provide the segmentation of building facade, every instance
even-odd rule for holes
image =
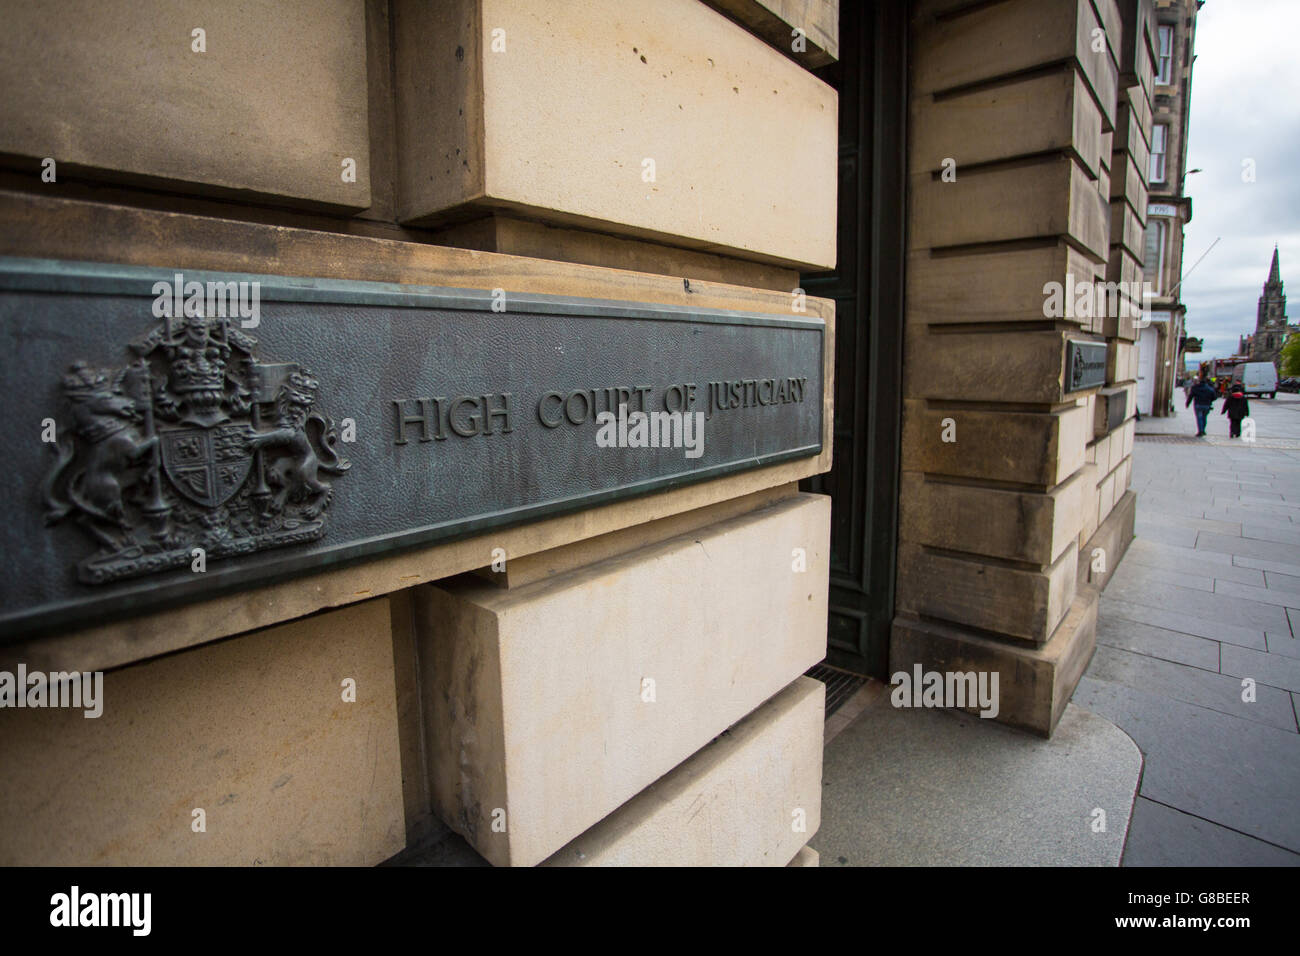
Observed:
[[[824,686],[802,675],[820,661],[877,679],[912,670],[1000,674],[999,722],[1050,736],[1094,650],[1098,594],[1132,538],[1131,454],[1140,381],[1139,325],[1131,312],[1093,308],[1093,289],[1141,280],[1158,97],[1187,94],[1157,83],[1159,18],[1151,0],[889,0],[878,2],[494,0],[181,3],[157,9],[63,1],[40,8],[6,2],[0,73],[11,95],[0,114],[0,304],[6,398],[44,442],[15,440],[0,673],[103,673],[102,712],[0,706],[0,860],[6,863],[377,864],[458,837],[493,865],[809,865],[819,818]],[[696,386],[710,416],[699,458],[600,446],[593,412],[656,395],[666,410],[690,409]],[[262,288],[262,316],[250,326],[190,309],[187,277]]]
[[[1192,216],[1192,199],[1186,194],[1188,137],[1192,72],[1197,13],[1204,0],[1157,0],[1155,6],[1156,26],[1156,74],[1154,82],[1152,132],[1146,176],[1149,190],[1142,267],[1144,280],[1151,284],[1150,323],[1139,334],[1138,408],[1141,413],[1159,417],[1170,414],[1175,381],[1181,374],[1181,344],[1185,337],[1187,311],[1180,294],[1183,271],[1184,231]]]

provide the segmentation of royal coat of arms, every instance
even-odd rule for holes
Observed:
[[[256,341],[221,317],[162,318],[161,325],[130,346],[136,360],[123,368],[94,368],[82,360],[73,364],[62,381],[68,416],[58,427],[57,460],[43,486],[47,524],[74,519],[100,547],[77,565],[80,581],[97,584],[190,565],[198,548],[208,560],[312,541],[323,536],[333,491],[321,474],[340,475],[351,465],[339,455],[333,421],[314,409],[319,383],[307,369],[295,363],[264,363],[254,356]]]

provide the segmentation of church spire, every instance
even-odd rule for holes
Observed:
[[[1279,252],[1275,244],[1269,276],[1258,302],[1256,329],[1251,348],[1251,359],[1258,361],[1275,361],[1288,333],[1288,319],[1286,313],[1286,298],[1280,274]]]

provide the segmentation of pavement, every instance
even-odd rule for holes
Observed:
[[[1275,444],[1289,446],[1293,443],[1300,449],[1300,394],[1278,392],[1275,399],[1252,397],[1248,399],[1251,416],[1256,421],[1256,444]],[[1175,413],[1168,417],[1144,417],[1137,422],[1137,433],[1152,436],[1176,436],[1189,439],[1194,437],[1196,429],[1193,411],[1184,405],[1185,397],[1182,389],[1174,389]],[[1207,426],[1207,444],[1218,446],[1226,443],[1235,444],[1241,440],[1229,438],[1229,421],[1222,413],[1222,399],[1217,399]]]
[[[1138,495],[1135,539],[1100,598],[1096,653],[1050,741],[958,712],[893,709],[886,684],[873,680],[847,705],[852,717],[827,723],[821,828],[811,841],[823,865],[1104,865],[1147,866],[1300,865],[1300,471],[1300,396],[1250,400],[1256,440],[1231,439],[1217,402],[1205,438],[1194,438],[1195,421],[1177,391],[1178,413],[1137,423],[1132,484]],[[1105,810],[1105,830],[1097,829],[1098,809]]]
[[[809,844],[820,853],[820,866],[1115,866],[1120,862],[1128,820],[1142,765],[1141,755],[1131,739],[1111,722],[1071,703],[1050,741],[973,715],[936,709],[900,709],[889,704],[889,685],[873,680],[860,694],[868,700],[858,716],[825,744],[821,825]]]
[[[1232,440],[1217,402],[1205,439],[1195,439],[1193,414],[1180,406],[1174,418],[1145,418],[1137,425],[1132,484],[1138,495],[1135,539],[1100,598],[1097,651],[1074,696],[1074,703],[1114,722],[1139,744],[1145,764],[1122,862],[1128,866],[1205,865],[1300,865],[1300,577],[1300,396],[1279,394],[1277,400],[1250,399],[1256,441]]]

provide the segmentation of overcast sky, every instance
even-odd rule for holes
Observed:
[[[1193,217],[1185,232],[1182,298],[1187,307],[1187,334],[1205,338],[1203,358],[1232,355],[1240,335],[1253,332],[1258,300],[1265,282],[1275,242],[1279,248],[1281,276],[1287,287],[1289,322],[1300,323],[1300,64],[1296,40],[1300,35],[1300,0],[1207,0],[1198,16],[1192,77],[1188,168],[1204,170],[1187,178],[1186,190],[1193,198]],[[1255,159],[1256,182],[1242,182],[1242,161]],[[1219,236],[1221,240],[1198,266],[1192,266]]]

